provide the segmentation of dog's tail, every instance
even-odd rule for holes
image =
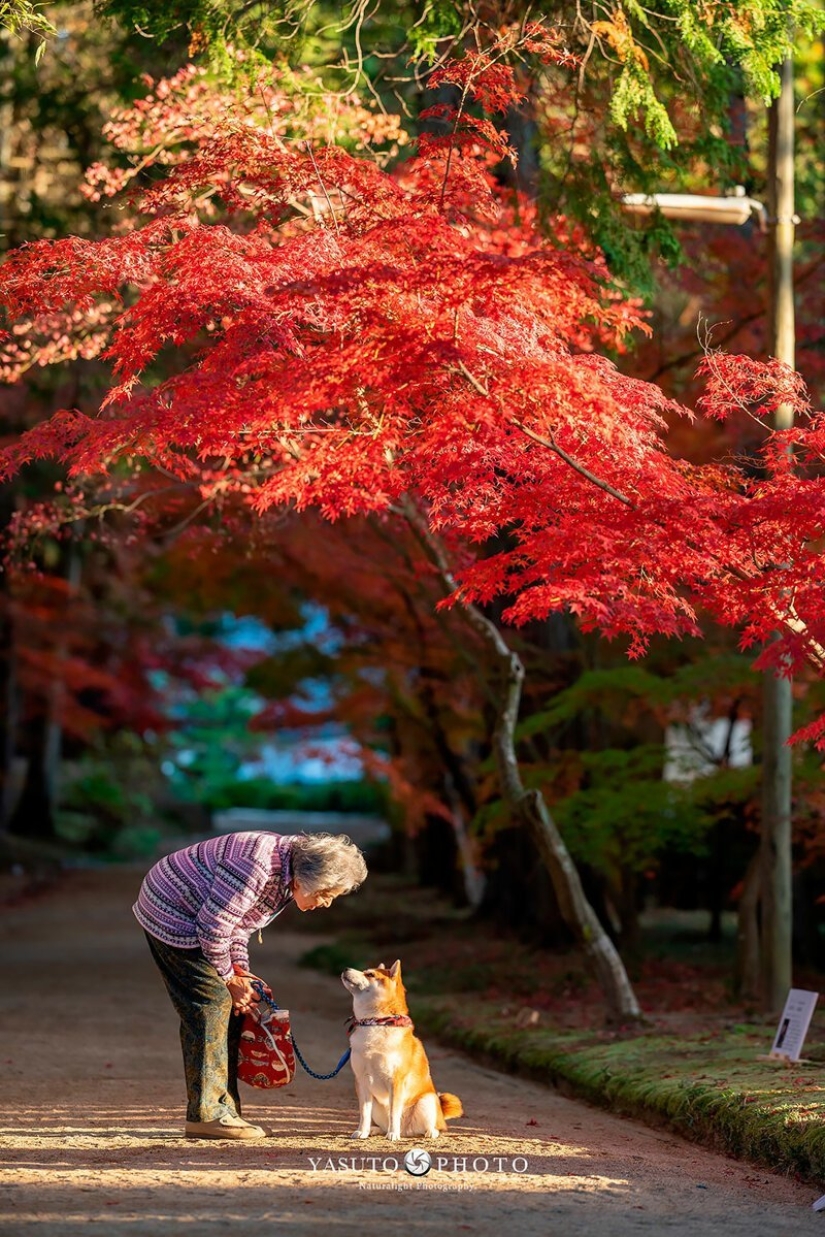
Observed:
[[[456,1095],[449,1093],[438,1093],[438,1097],[443,1117],[446,1119],[451,1119],[461,1117],[464,1111],[461,1101]]]

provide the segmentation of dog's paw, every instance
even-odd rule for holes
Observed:
[[[400,1141],[401,1137],[400,1133],[397,1133],[388,1131],[386,1136],[389,1141]]]
[[[431,1139],[437,1139],[440,1135],[440,1131],[436,1128],[426,1131],[424,1137]]]
[[[355,1140],[364,1140],[370,1137],[369,1131],[365,1132],[360,1128],[355,1130],[351,1136],[351,1138]]]

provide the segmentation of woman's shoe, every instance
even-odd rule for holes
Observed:
[[[250,1140],[263,1138],[268,1135],[262,1127],[253,1125],[237,1116],[229,1114],[212,1121],[204,1122],[185,1121],[185,1137],[192,1138],[242,1140]]]

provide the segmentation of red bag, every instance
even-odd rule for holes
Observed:
[[[239,1045],[238,1078],[248,1085],[259,1088],[271,1088],[289,1084],[294,1077],[296,1066],[290,1028],[289,1011],[268,1009],[260,1005],[244,1016]]]

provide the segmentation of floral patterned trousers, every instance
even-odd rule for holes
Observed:
[[[233,1014],[231,997],[224,983],[199,949],[182,949],[171,946],[146,933],[150,950],[162,976],[173,1005],[180,1019],[180,1033],[187,1093],[187,1121],[211,1122],[224,1115],[241,1115],[237,1075],[238,1051],[242,1018]]]

